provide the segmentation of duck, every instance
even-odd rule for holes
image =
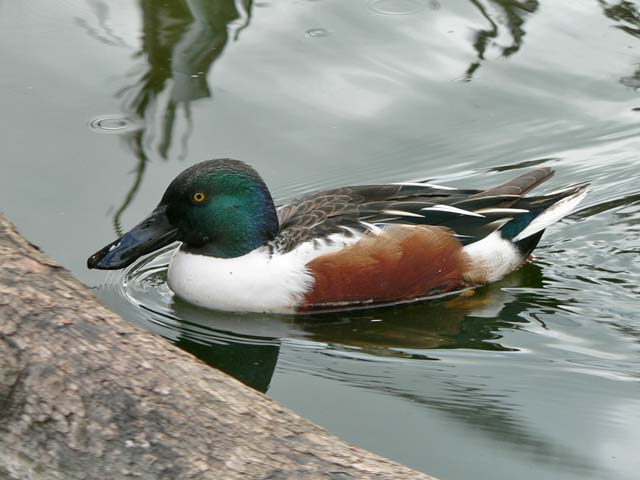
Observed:
[[[526,194],[555,174],[550,167],[540,167],[490,189],[460,189],[424,181],[350,186],[309,193],[277,207],[267,186],[256,170],[240,160],[216,159],[198,163],[181,172],[169,185],[156,208],[143,221],[87,259],[88,269],[124,269],[144,256],[179,241],[169,263],[166,282],[176,296],[194,305],[213,310],[286,314],[377,307],[458,294],[501,279],[527,262],[546,228],[572,213],[588,192],[588,183],[573,184],[535,197]]]

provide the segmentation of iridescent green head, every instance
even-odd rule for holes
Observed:
[[[183,249],[195,253],[224,258],[241,256],[267,243],[277,235],[279,226],[276,210],[269,190],[257,172],[245,163],[229,159],[220,159],[202,162],[185,170],[171,182],[160,203],[148,218],[121,237],[92,256],[88,261],[89,268],[116,269],[125,267],[141,256],[177,240],[183,242]]]

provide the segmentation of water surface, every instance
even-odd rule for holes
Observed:
[[[387,0],[250,1],[246,0],[86,0],[0,2],[0,101],[2,106],[0,206],[26,235],[98,292],[107,304],[135,324],[158,333],[217,368],[221,368],[351,442],[444,479],[490,478],[547,479],[635,479],[640,468],[637,452],[640,445],[640,166],[638,162],[640,123],[640,4],[631,1]],[[191,164],[216,156],[245,159],[262,173],[278,201],[320,188],[359,183],[429,179],[440,183],[478,188],[494,185],[537,165],[551,165],[557,172],[547,188],[584,180],[592,182],[591,192],[581,210],[547,232],[532,264],[471,296],[360,312],[297,317],[211,313],[175,300],[165,285],[168,251],[144,261],[125,272],[86,271],[85,258],[141,219],[154,207],[171,178]]]

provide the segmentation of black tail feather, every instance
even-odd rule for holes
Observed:
[[[508,195],[517,195],[522,196],[539,185],[552,177],[555,171],[548,167],[541,168],[530,171],[511,180],[503,184],[480,193],[473,197],[480,198],[487,196]]]
[[[537,246],[545,230],[541,230],[541,231],[534,234],[514,243],[514,244],[523,257],[527,257]]]

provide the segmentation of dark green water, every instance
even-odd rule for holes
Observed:
[[[229,372],[351,442],[444,479],[638,479],[640,468],[640,102],[640,2],[524,0],[319,0],[315,1],[149,0],[0,0],[0,146],[0,206],[26,235],[95,289],[105,302],[135,324],[161,334],[211,364]],[[243,159],[258,168],[279,200],[324,187],[371,182],[428,179],[447,184],[484,188],[541,163],[558,171],[548,188],[588,179],[593,189],[581,210],[546,233],[534,263],[471,297],[371,311],[300,318],[211,313],[174,301],[164,283],[166,252],[124,273],[86,271],[85,258],[149,212],[175,174],[199,160],[227,156]]]

